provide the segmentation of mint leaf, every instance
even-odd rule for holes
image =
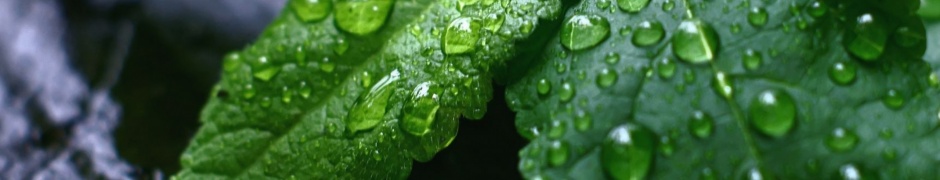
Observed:
[[[916,15],[917,1],[832,0],[764,1],[728,0],[724,1],[676,0],[585,0],[568,11],[565,24],[544,55],[523,78],[511,83],[506,97],[510,107],[517,112],[517,128],[522,135],[533,141],[520,152],[520,169],[526,178],[535,179],[856,179],[884,178],[913,179],[938,176],[936,152],[940,151],[940,138],[937,133],[940,108],[940,89],[929,79],[931,68],[922,58],[926,46],[924,26]]]
[[[201,117],[202,126],[181,159],[184,170],[174,177],[180,179],[271,179],[308,178],[338,179],[403,178],[408,177],[413,161],[429,161],[434,154],[447,146],[457,133],[457,120],[460,115],[473,119],[482,118],[486,102],[492,98],[492,70],[502,67],[514,52],[513,43],[525,39],[541,19],[551,19],[559,14],[560,2],[528,0],[437,1],[339,0],[294,0],[254,44],[225,58],[224,73]]]

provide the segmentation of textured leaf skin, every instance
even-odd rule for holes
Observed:
[[[893,36],[888,39],[884,55],[875,62],[865,62],[851,56],[843,46],[843,33],[852,30],[849,22],[862,12],[876,12],[889,21],[887,27],[892,35],[896,27],[906,26],[923,35],[924,30],[921,20],[913,15],[917,1],[823,0],[831,7],[823,17],[815,18],[805,13],[809,1],[673,0],[674,9],[663,11],[666,0],[652,0],[644,10],[634,14],[620,11],[613,2],[608,9],[599,9],[602,0],[586,0],[568,10],[566,18],[578,14],[594,14],[607,18],[611,25],[611,36],[594,48],[570,52],[555,38],[547,48],[542,61],[534,65],[523,78],[510,83],[506,98],[510,107],[517,112],[517,129],[532,142],[520,152],[520,170],[527,179],[610,179],[601,164],[601,145],[612,128],[627,123],[638,124],[652,131],[657,142],[651,167],[646,179],[706,179],[710,177],[720,179],[745,179],[751,169],[760,169],[766,179],[841,179],[839,168],[849,164],[855,165],[866,179],[932,179],[940,176],[938,113],[940,109],[940,90],[928,82],[931,66],[922,60],[927,42],[920,38],[912,47],[900,47]],[[716,29],[720,46],[715,60],[705,64],[692,64],[679,60],[672,51],[670,38],[681,20],[686,18],[689,12]],[[749,106],[758,93],[772,89],[788,93],[796,103],[796,123],[789,132],[778,138],[759,133],[750,122]],[[667,32],[664,40],[650,47],[636,47],[630,41],[632,33],[621,34],[621,27],[634,26],[644,20],[659,20]],[[852,84],[844,86],[834,83],[828,76],[829,69],[836,61],[858,64],[857,78]],[[827,148],[826,139],[838,127],[856,133],[858,141],[852,150],[837,152]],[[707,138],[696,138],[688,128],[689,120],[695,111],[701,111],[714,118],[714,129]],[[725,72],[733,85],[733,95],[727,99],[713,89],[715,72]],[[766,25],[757,28],[748,24],[747,13],[751,6],[764,7],[770,15]],[[746,70],[742,64],[742,56],[748,48],[762,52],[763,64],[757,70]],[[567,160],[559,165],[552,165],[548,150],[555,142],[566,142],[568,146]],[[599,87],[596,82],[598,72],[609,67],[619,75],[614,85],[605,88]],[[896,89],[904,98],[904,105],[896,109],[888,107],[881,101],[889,89]],[[656,60],[671,58],[677,67],[674,76],[667,78],[659,75]],[[561,101],[559,90],[561,82],[569,82],[576,93],[569,102]],[[577,118],[589,117],[592,122],[587,130],[579,131],[575,126]],[[551,84],[551,90],[545,95],[538,94],[537,83],[544,78]],[[550,138],[552,126],[560,123],[563,134],[556,139]],[[604,62],[609,53],[616,53],[621,60],[613,65]],[[732,24],[739,24],[740,32],[732,33]],[[808,22],[804,30],[798,26],[801,20]]]
[[[485,111],[485,103],[491,99],[493,69],[503,68],[515,51],[512,44],[525,38],[541,20],[549,20],[560,15],[560,2],[556,0],[481,1],[475,4],[460,4],[455,0],[397,0],[387,21],[378,31],[361,36],[344,32],[335,25],[334,14],[318,21],[302,22],[288,6],[282,14],[253,45],[227,56],[221,82],[214,88],[213,95],[201,114],[202,126],[181,158],[183,169],[174,179],[402,179],[409,175],[413,160],[429,161],[436,152],[447,146],[457,133],[457,118],[462,115],[472,119],[479,119]],[[399,127],[399,121],[415,87],[423,82],[430,82],[440,87],[440,107],[430,131],[422,136],[409,135]],[[382,120],[373,128],[352,132],[345,126],[350,111],[375,83],[395,71],[400,72],[400,79],[394,83],[386,106],[372,110],[385,110]],[[457,17],[471,17],[484,23],[503,18],[500,26],[481,31],[477,51],[453,55],[442,54],[441,37],[448,22]]]

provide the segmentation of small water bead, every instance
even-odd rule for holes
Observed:
[[[350,110],[347,118],[345,118],[346,124],[349,130],[353,132],[370,129],[381,122],[386,112],[386,106],[390,96],[397,85],[397,83],[400,78],[400,74],[398,70],[394,70],[388,75],[384,77],[374,85],[372,87],[369,91],[363,93],[357,100]]]
[[[888,107],[893,109],[897,109],[904,105],[904,98],[900,93],[893,89],[890,90],[888,90],[884,98],[883,99],[883,103]]]
[[[563,102],[569,102],[574,96],[576,92],[573,86],[567,82],[563,82],[559,91],[559,99]]]
[[[769,16],[767,11],[763,8],[759,7],[754,7],[749,10],[747,17],[749,23],[754,26],[763,26],[767,23],[768,17]]]
[[[846,164],[848,165],[843,165],[839,170],[839,177],[844,180],[861,180],[866,179],[868,178],[863,178],[863,175],[859,169],[852,164]]]
[[[444,50],[444,53],[449,55],[466,53],[475,51],[481,35],[480,29],[481,27],[480,23],[468,17],[460,17],[451,21],[445,30],[442,42],[442,46]]]
[[[699,64],[712,61],[716,55],[715,53],[718,47],[718,41],[717,36],[712,28],[700,20],[696,19],[689,19],[681,22],[678,27],[675,34],[672,38],[672,48],[674,53],[681,59],[694,64]]]
[[[760,67],[763,62],[763,58],[761,53],[752,49],[746,49],[742,58],[742,62],[745,68],[746,69],[751,71],[756,70]]]
[[[751,167],[745,175],[744,173],[744,177],[739,179],[754,180],[772,180],[775,178],[772,178],[771,174],[764,169],[763,168]]]
[[[298,94],[303,98],[309,98],[312,92],[312,88],[307,86],[307,83],[305,82],[301,82],[300,87],[298,91]]]
[[[694,111],[690,120],[688,127],[692,134],[699,138],[706,138],[710,136],[714,128],[714,121],[712,117],[708,114],[704,112],[700,111]]]
[[[633,44],[637,46],[649,46],[658,43],[662,40],[665,35],[665,31],[661,23],[657,21],[650,21],[646,20],[636,25],[636,29],[632,39]]]
[[[923,42],[926,38],[926,36],[921,32],[916,31],[907,26],[898,28],[895,34],[895,39],[897,44],[903,47],[912,47],[918,43]]]
[[[336,25],[345,31],[357,35],[366,35],[375,32],[384,25],[393,5],[396,0],[361,0],[359,1],[339,1],[334,4]]]
[[[240,54],[236,53],[230,53],[225,56],[225,57],[223,61],[223,67],[224,71],[228,72],[232,72],[236,70],[240,67],[242,63],[242,59]]]
[[[665,79],[672,78],[675,74],[677,67],[676,63],[672,60],[668,58],[662,58],[656,61],[657,66],[656,66],[659,76]]]
[[[835,152],[844,152],[853,149],[859,140],[857,135],[852,132],[847,130],[843,128],[837,128],[826,138],[825,142],[828,148]]]
[[[634,13],[638,12],[646,7],[650,0],[617,0],[619,6],[621,10],[626,11],[624,12]]]
[[[260,103],[259,103],[261,107],[266,108],[270,107],[272,105],[271,98],[269,97],[263,97],[260,99]]]
[[[765,90],[752,99],[749,109],[749,115],[752,125],[762,133],[777,138],[784,136],[791,130],[795,123],[796,113],[796,105],[792,97],[786,92],[775,90]]]
[[[706,180],[715,180],[717,179],[716,175],[711,168],[707,168],[702,169],[699,175],[699,179]]]
[[[930,73],[932,74],[928,75],[928,84],[932,87],[936,88],[936,87],[940,86],[940,77],[935,73]]]
[[[695,72],[690,69],[688,71],[684,71],[683,74],[685,83],[687,84],[691,84],[695,82],[696,78]]]
[[[633,32],[633,28],[630,26],[625,26],[620,28],[619,33],[622,36],[626,36]]]
[[[893,148],[891,147],[887,147],[882,151],[882,155],[883,159],[888,160],[892,160],[896,159],[897,155],[897,151]]]
[[[281,97],[282,102],[286,103],[290,103],[292,100],[293,92],[286,86],[285,85],[282,89],[282,99]]]
[[[489,31],[494,33],[499,31],[499,30],[502,26],[505,20],[504,16],[500,14],[493,14],[487,19],[486,24],[484,28]]]
[[[325,59],[324,57],[319,65],[321,71],[328,73],[332,73],[336,66],[329,58],[325,57]]]
[[[607,38],[610,31],[610,27],[609,22],[605,18],[595,15],[574,15],[565,22],[562,28],[560,38],[562,45],[571,50],[580,50],[589,48],[595,46]]]
[[[434,85],[430,82],[424,82],[415,87],[408,102],[403,108],[403,118],[400,122],[400,127],[407,132],[413,135],[422,136],[429,132],[433,123],[434,123],[437,112],[440,107],[439,100],[439,95],[442,91],[439,87]]]
[[[668,136],[661,136],[659,139],[659,148],[658,148],[663,155],[667,157],[671,156],[675,151],[673,139]]]
[[[730,78],[726,73],[722,72],[718,71],[720,72],[716,72],[712,82],[712,88],[720,95],[727,99],[731,99],[734,93],[733,81]]]
[[[853,83],[856,78],[857,70],[857,65],[850,62],[837,62],[830,67],[829,72],[829,76],[831,80],[837,84],[842,85],[849,85]]]
[[[248,84],[244,86],[242,97],[245,99],[250,99],[254,97],[256,93],[256,91],[253,86],[252,84]]]
[[[538,94],[541,95],[547,95],[551,89],[551,84],[547,79],[543,78],[538,81],[536,86]]]
[[[611,3],[612,0],[598,0],[595,5],[599,9],[606,9],[610,7]]]
[[[730,29],[730,32],[736,34],[740,32],[741,30],[740,24],[736,23],[732,23],[729,29]]]
[[[662,5],[662,10],[665,11],[670,11],[675,7],[675,3],[674,0],[665,0]]]
[[[652,132],[641,126],[628,123],[613,128],[605,139],[601,148],[601,158],[602,167],[608,175],[614,179],[621,180],[625,180],[644,179],[648,172],[653,161],[654,141],[655,136]]]
[[[820,1],[814,1],[809,4],[807,11],[807,13],[811,16],[817,18],[821,17],[826,14],[828,10],[828,6],[824,3]]]
[[[604,68],[606,69],[603,69],[598,73],[596,78],[596,82],[598,86],[604,88],[609,87],[614,84],[615,84],[618,78],[618,74],[615,70],[608,68]]]
[[[878,59],[883,53],[888,36],[882,21],[884,21],[878,17],[869,13],[859,15],[856,20],[855,25],[850,32],[846,34],[845,42],[844,43],[846,48],[850,53],[859,58],[866,61],[873,61]]]
[[[798,17],[796,22],[798,30],[803,30],[807,29],[809,24],[808,23],[804,18],[800,17]]]
[[[552,139],[558,139],[564,136],[566,132],[567,128],[567,124],[565,121],[559,120],[554,120],[550,122],[548,130],[548,137]]]
[[[575,122],[575,128],[579,131],[583,132],[586,131],[592,127],[593,121],[592,116],[586,112],[582,111],[578,111],[575,115],[574,124]]]
[[[611,52],[606,55],[605,60],[606,63],[612,65],[617,64],[620,60],[620,55],[617,53]]]
[[[551,166],[557,167],[565,164],[569,156],[569,144],[564,141],[553,141],[549,143],[548,155],[548,159]]]
[[[321,20],[327,16],[330,13],[332,4],[331,3],[332,0],[291,0],[290,5],[292,9],[298,17],[303,21],[308,22],[313,22]]]

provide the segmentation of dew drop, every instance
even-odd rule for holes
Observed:
[[[569,102],[574,96],[576,92],[575,91],[574,87],[571,86],[568,82],[563,82],[559,91],[559,99],[563,102]]]
[[[361,1],[340,1],[335,3],[334,6],[336,12],[334,13],[337,26],[338,26],[345,31],[357,35],[364,35],[372,33],[376,31],[383,26],[395,1],[393,0],[365,0]]]
[[[321,20],[327,16],[330,12],[331,8],[331,0],[292,0],[290,4],[294,12],[302,21],[309,22],[313,22]]]
[[[896,159],[897,155],[897,151],[894,148],[888,147],[882,151],[882,155],[883,159],[888,160],[892,160]]]
[[[588,130],[592,127],[593,121],[591,115],[586,112],[582,111],[578,111],[575,115],[574,124],[575,122],[575,128],[579,131],[583,132]]]
[[[795,103],[791,96],[785,92],[776,90],[765,90],[752,99],[749,109],[751,124],[761,132],[767,135],[778,138],[787,134],[794,125],[796,116],[796,108]]]
[[[658,148],[663,155],[667,157],[671,156],[674,152],[675,151],[674,146],[673,139],[668,136],[661,136],[659,139],[659,148]]]
[[[767,23],[768,17],[768,12],[763,8],[758,7],[754,7],[749,10],[747,17],[749,23],[754,26],[763,26]]]
[[[650,0],[617,0],[620,9],[626,12],[633,13],[638,12],[646,7]]]
[[[616,53],[610,52],[612,53],[608,53],[605,58],[605,62],[611,65],[616,64],[620,61],[620,55],[617,53]]]
[[[852,164],[846,164],[848,165],[843,165],[839,170],[839,176],[844,180],[860,180],[864,179],[862,174],[860,170]]]
[[[870,13],[859,15],[856,20],[855,25],[849,33],[846,33],[847,36],[844,43],[846,48],[850,53],[859,58],[866,61],[873,61],[878,59],[883,53],[886,42],[888,38],[888,34],[885,30],[885,28],[881,21],[883,20]]]
[[[820,1],[814,1],[812,2],[811,2],[807,10],[808,14],[813,17],[817,18],[821,17],[827,13],[828,7],[827,5]]]
[[[601,70],[598,74],[596,78],[596,82],[598,86],[604,88],[609,87],[614,84],[615,84],[618,78],[617,72],[615,70],[608,68],[606,68]]]
[[[893,89],[890,90],[888,90],[884,98],[883,99],[883,103],[888,107],[893,109],[897,109],[904,105],[904,99],[900,93]]]
[[[829,72],[829,76],[831,80],[837,84],[842,85],[848,85],[853,83],[856,77],[857,70],[857,66],[855,64],[848,62],[837,62],[830,67]]]
[[[360,96],[350,110],[348,116],[345,120],[349,130],[353,132],[370,129],[372,128],[382,121],[386,112],[386,107],[393,90],[397,87],[397,82],[400,78],[400,74],[398,70],[394,70],[388,75],[384,77],[374,85],[373,85],[371,89]]]
[[[567,128],[567,123],[564,121],[558,120],[554,120],[550,122],[548,130],[548,137],[552,139],[558,139],[564,136],[566,132]]]
[[[481,35],[480,28],[480,23],[468,17],[460,17],[462,18],[457,18],[450,22],[445,30],[442,44],[445,54],[459,54],[471,52],[475,50]]]
[[[717,93],[721,95],[727,99],[731,99],[733,95],[734,91],[733,82],[727,74],[719,71],[720,72],[716,72],[712,82],[712,87]]]
[[[549,81],[548,80],[543,78],[538,81],[536,86],[538,94],[541,95],[547,95],[551,89],[551,85]]]
[[[552,143],[551,141],[548,151],[548,157],[550,165],[556,167],[560,166],[566,163],[567,160],[569,156],[569,148],[567,143],[563,141],[553,141]]]
[[[692,133],[694,135],[699,138],[706,138],[710,136],[714,128],[713,121],[712,117],[706,113],[701,111],[695,111],[690,119],[689,125],[689,129]]]
[[[740,24],[736,23],[732,23],[729,29],[730,29],[730,32],[736,34],[740,32],[741,30]]]
[[[321,63],[320,66],[320,70],[321,70],[327,73],[332,73],[335,68],[335,64],[328,58],[323,58]]]
[[[567,48],[573,50],[580,50],[589,48],[595,46],[607,38],[610,31],[609,21],[597,15],[574,15],[566,21],[561,30],[561,43]]]
[[[826,138],[825,143],[829,149],[835,152],[844,152],[850,150],[854,148],[859,139],[854,133],[843,128],[837,128]]]
[[[608,175],[614,179],[621,180],[625,180],[644,179],[649,171],[653,159],[654,143],[654,137],[653,133],[641,126],[628,123],[613,128],[604,141],[601,151],[601,158],[602,167]]]
[[[662,58],[656,61],[657,67],[657,71],[660,77],[666,79],[673,77],[675,74],[677,67],[676,63],[672,60],[668,58]]]
[[[932,87],[936,88],[936,87],[940,86],[940,77],[935,73],[930,73],[932,74],[928,75],[928,84]]]
[[[678,27],[674,36],[672,37],[673,51],[679,58],[690,63],[697,64],[709,62],[715,58],[715,53],[718,47],[718,40],[712,28],[700,20],[694,19],[682,21]]]
[[[661,23],[657,21],[644,21],[638,24],[637,24],[635,32],[632,38],[633,44],[637,46],[648,46],[653,45],[660,42],[663,38],[665,36],[665,32],[663,27]]]
[[[662,10],[665,11],[671,11],[675,6],[675,2],[672,0],[665,0],[662,5]]]
[[[282,102],[286,103],[290,103],[292,100],[293,92],[286,86],[285,85],[282,89],[282,99],[281,97]]]
[[[751,71],[756,70],[760,67],[763,62],[763,58],[761,53],[752,49],[747,49],[742,57],[742,62],[745,68],[746,69]]]
[[[410,134],[418,136],[423,136],[429,132],[433,123],[434,123],[437,112],[440,107],[439,100],[439,95],[442,91],[439,87],[435,86],[430,82],[424,82],[415,87],[408,102],[403,108],[403,118],[399,125],[403,129]]]
[[[241,66],[242,60],[241,56],[237,53],[230,53],[225,56],[225,57],[223,61],[223,67],[224,71],[228,72],[232,72],[236,70]]]
[[[244,88],[242,96],[245,99],[250,99],[254,97],[256,93],[256,91],[253,86],[254,85],[248,84],[244,86]]]

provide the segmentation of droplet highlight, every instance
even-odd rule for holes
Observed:
[[[796,113],[796,106],[794,101],[790,95],[785,92],[776,90],[765,90],[752,99],[749,109],[749,115],[752,125],[763,134],[773,137],[779,138],[787,134],[793,127],[795,123]]]
[[[857,65],[849,62],[837,62],[830,67],[829,72],[829,76],[831,80],[835,83],[839,85],[849,85],[853,83],[856,78],[857,74]]]
[[[661,23],[657,21],[650,21],[646,20],[636,25],[636,29],[634,34],[632,38],[632,43],[637,46],[648,46],[653,45],[658,43],[662,40],[665,35],[665,31]]]
[[[400,75],[399,70],[394,70],[388,75],[384,77],[371,88],[371,89],[360,96],[350,110],[347,118],[345,119],[348,129],[353,132],[370,129],[382,121],[386,112],[386,106],[392,91],[396,88]]]
[[[378,30],[384,25],[393,5],[396,0],[361,0],[359,1],[340,1],[335,3],[334,6],[336,12],[334,13],[337,26],[344,31],[357,35],[365,35],[370,34]]]
[[[614,127],[604,140],[601,151],[601,158],[602,167],[607,174],[614,179],[621,180],[627,180],[644,179],[648,173],[653,159],[654,143],[655,137],[652,132],[641,126],[630,123]]]
[[[678,27],[675,34],[672,38],[672,48],[674,53],[681,59],[689,63],[698,64],[709,62],[715,58],[718,45],[718,39],[712,28],[700,20],[696,19],[689,19],[681,22]]]
[[[610,27],[609,23],[605,18],[595,15],[574,15],[565,22],[561,31],[561,38],[560,38],[562,45],[571,50],[583,50],[595,46],[607,38],[607,37],[610,32]]]
[[[445,30],[442,44],[445,54],[461,54],[475,51],[482,32],[480,32],[481,24],[468,17],[462,17],[455,19],[449,23]]]
[[[403,108],[403,117],[399,124],[401,128],[412,135],[423,136],[429,132],[433,123],[434,123],[437,112],[440,107],[439,100],[439,95],[442,91],[441,89],[429,82],[424,82],[415,87],[411,94],[411,98]]]

